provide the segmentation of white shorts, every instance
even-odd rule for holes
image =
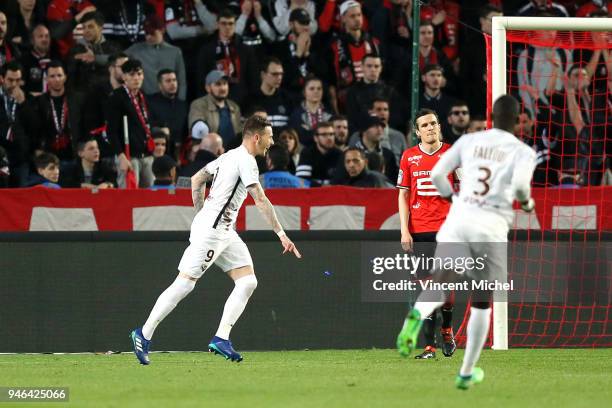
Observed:
[[[481,269],[477,268],[466,270],[466,275],[470,278],[477,280],[503,280],[507,275],[507,241],[508,227],[507,222],[503,217],[492,213],[484,214],[480,212],[476,214],[449,214],[436,236],[437,243],[436,252],[436,258],[475,258],[483,257],[485,266]]]
[[[246,245],[238,235],[235,230],[219,230],[209,227],[194,231],[193,228],[190,237],[190,244],[186,249],[180,262],[178,268],[179,272],[186,274],[197,279],[201,277],[212,264],[215,264],[225,272],[238,268],[246,266],[253,266],[252,258]]]

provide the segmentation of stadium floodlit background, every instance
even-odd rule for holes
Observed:
[[[0,4],[0,58],[3,103],[0,107],[0,188],[0,213],[0,395],[1,407],[10,388],[68,389],[67,405],[82,406],[403,406],[410,404],[525,406],[606,406],[610,401],[612,273],[609,256],[612,231],[609,144],[612,117],[612,37],[609,32],[507,31],[507,92],[521,100],[521,117],[515,133],[539,154],[534,181],[535,214],[516,212],[508,253],[510,277],[523,283],[508,304],[508,351],[492,351],[490,337],[480,363],[488,375],[482,385],[461,395],[451,387],[463,354],[424,362],[400,358],[392,346],[408,306],[403,303],[374,303],[362,301],[362,256],[367,245],[400,245],[396,190],[368,185],[347,175],[339,157],[348,144],[362,143],[375,167],[394,185],[393,157],[414,142],[409,121],[414,89],[420,106],[435,109],[441,119],[445,141],[451,143],[471,126],[485,126],[491,97],[490,19],[493,15],[606,18],[612,9],[605,1],[467,1],[433,0],[420,2],[420,25],[413,31],[412,0],[362,0],[362,17],[340,15],[344,1],[306,1],[10,0]],[[129,331],[145,319],[153,300],[173,280],[193,215],[189,190],[180,186],[206,159],[219,153],[215,140],[229,149],[240,140],[240,117],[263,111],[274,124],[278,144],[285,146],[287,172],[311,183],[312,188],[268,190],[282,222],[304,255],[302,261],[280,256],[279,244],[248,199],[236,225],[251,251],[260,284],[231,337],[246,359],[237,366],[203,351],[213,333],[232,282],[212,268],[189,297],[161,324],[153,343],[153,353],[151,367],[140,367],[130,350]],[[119,65],[129,58],[142,60],[145,75],[141,116],[116,100],[122,74]],[[126,189],[127,179],[117,178],[116,153],[125,152],[122,112],[128,116],[128,138],[133,158],[159,163],[140,174],[141,188]],[[334,125],[336,147],[326,150],[335,161],[312,161],[312,154],[322,147],[312,133],[316,123],[330,120]],[[443,80],[417,75],[421,87],[411,87],[412,37],[419,32],[419,72],[442,72]],[[366,116],[377,115],[386,139],[404,141],[372,146],[363,138],[375,137]],[[206,86],[207,73],[219,68],[228,79],[228,95]],[[461,349],[469,307],[458,303],[453,326]],[[225,101],[229,110],[206,110],[206,91]],[[304,91],[309,75],[318,76],[324,92]],[[383,70],[361,65],[363,55],[374,53]],[[53,163],[56,155],[60,179],[36,169]],[[96,141],[98,153],[83,159],[86,142]],[[164,68],[179,81],[173,85],[156,74]],[[87,162],[101,171],[85,181]],[[166,181],[164,169],[176,167],[173,182]],[[467,117],[450,113],[457,108],[468,111]],[[147,150],[148,137],[155,138],[155,149]],[[318,183],[339,185],[316,189]],[[269,169],[262,159],[261,173]]]

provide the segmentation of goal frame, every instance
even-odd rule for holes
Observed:
[[[491,63],[492,101],[505,94],[507,89],[506,72],[506,30],[556,30],[579,31],[605,31],[612,32],[612,18],[584,18],[562,17],[511,17],[497,16],[492,18],[492,59]],[[493,302],[493,340],[492,349],[497,350],[508,350],[508,302]]]

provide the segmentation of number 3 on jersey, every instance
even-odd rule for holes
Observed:
[[[484,187],[482,191],[478,191],[474,190],[473,194],[483,196],[487,194],[489,192],[490,188],[488,181],[491,177],[492,173],[490,169],[487,167],[482,166],[478,168],[479,172],[483,173],[485,175],[484,176],[478,179],[478,182],[482,183]]]

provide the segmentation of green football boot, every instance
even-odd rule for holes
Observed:
[[[455,384],[458,389],[465,390],[469,389],[472,385],[481,383],[484,378],[484,372],[481,368],[475,367],[474,368],[471,376],[465,376],[457,375],[455,382]]]
[[[413,308],[409,313],[397,338],[397,348],[401,356],[405,357],[409,356],[416,347],[418,335],[422,325],[421,317],[419,311]]]

